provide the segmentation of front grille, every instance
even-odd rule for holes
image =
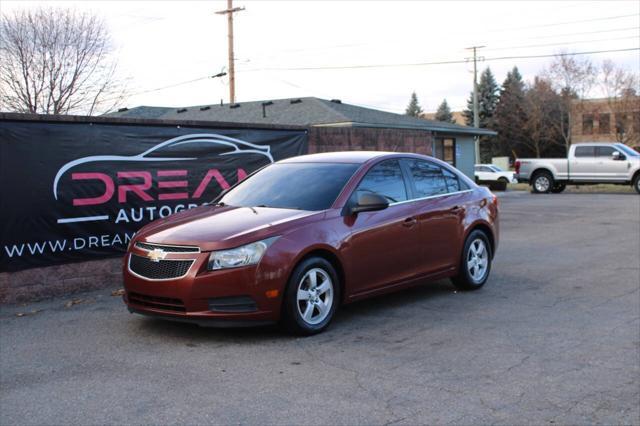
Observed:
[[[155,262],[145,257],[139,256],[135,254],[131,254],[129,262],[129,269],[136,274],[149,279],[155,279],[159,280],[166,279],[172,279],[179,278],[185,275],[195,260],[162,260]]]
[[[131,292],[128,295],[129,302],[138,305],[156,309],[178,312],[186,312],[183,301],[179,299],[167,298],[140,294]]]
[[[197,253],[201,251],[198,247],[180,246],[172,246],[153,244],[141,242],[136,242],[135,245],[138,248],[145,250],[152,251],[156,249],[160,249],[166,252],[179,253]]]

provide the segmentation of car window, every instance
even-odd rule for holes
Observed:
[[[492,172],[492,170],[485,166],[478,166],[476,169],[476,171],[485,172]]]
[[[493,165],[491,166],[490,167],[490,168],[497,172],[503,172],[504,170],[497,166]]]
[[[453,192],[457,192],[461,190],[460,180],[457,175],[448,170],[443,168],[442,170],[447,188],[449,193]]]
[[[575,157],[595,157],[595,147],[593,146],[580,146],[575,148]]]
[[[611,158],[613,153],[617,151],[614,147],[608,146],[598,146],[596,150],[596,155],[599,157],[607,157]]]
[[[370,170],[367,173],[358,186],[355,192],[356,198],[362,193],[375,193],[383,196],[391,203],[408,200],[404,179],[401,168],[398,160],[388,160],[376,165]]]
[[[251,176],[228,192],[220,201],[231,206],[286,208],[316,211],[330,208],[345,184],[358,168],[359,164],[303,163],[284,163],[270,165]]]
[[[443,169],[437,165],[426,161],[416,160],[408,160],[408,167],[413,180],[414,185],[416,192],[416,197],[419,198],[443,194],[448,192]]]

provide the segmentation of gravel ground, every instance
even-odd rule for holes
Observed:
[[[470,293],[455,292],[446,280],[344,307],[327,333],[307,338],[292,338],[274,328],[216,330],[129,315],[120,299],[105,291],[81,294],[73,305],[65,298],[24,306],[0,307],[0,424],[261,424],[560,424],[640,424],[640,197],[633,194],[577,194],[537,195],[510,193],[501,197],[501,242],[490,279],[484,289]]]

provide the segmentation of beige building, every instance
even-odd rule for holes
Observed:
[[[625,99],[617,99],[613,100],[606,98],[598,99],[576,100],[573,104],[572,143],[595,142],[622,142],[634,148],[640,146],[640,97],[632,96]]]

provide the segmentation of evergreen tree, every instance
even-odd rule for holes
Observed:
[[[497,141],[497,150],[500,155],[508,155],[513,158],[520,155],[518,151],[522,149],[530,139],[527,133],[527,109],[525,95],[525,86],[521,75],[516,66],[508,74],[502,85],[500,92],[499,101],[496,108],[493,121],[494,129],[498,132]]]
[[[500,89],[491,70],[488,66],[480,75],[480,80],[478,84],[478,97],[479,119],[479,127],[484,128],[491,128],[491,120],[495,112],[498,101]],[[474,125],[473,102],[473,90],[467,102],[467,108],[463,112],[466,124],[470,126]]]
[[[454,124],[456,123],[446,99],[445,98],[439,106],[435,115],[436,120],[450,123]]]
[[[410,101],[406,109],[405,114],[409,116],[418,117],[423,113],[423,111],[420,105],[416,94],[414,90],[411,95]]]
[[[479,121],[479,127],[493,129],[494,125],[493,119],[498,101],[499,95],[499,87],[491,70],[488,66],[480,75],[480,80],[478,84],[478,99]],[[482,136],[479,141],[480,147],[480,159],[476,159],[477,162],[487,163],[491,162],[491,158],[497,155],[499,151],[496,145],[496,138],[492,136]],[[467,109],[463,111],[466,124],[471,126],[474,124],[473,101],[473,92],[471,92],[467,105]]]

